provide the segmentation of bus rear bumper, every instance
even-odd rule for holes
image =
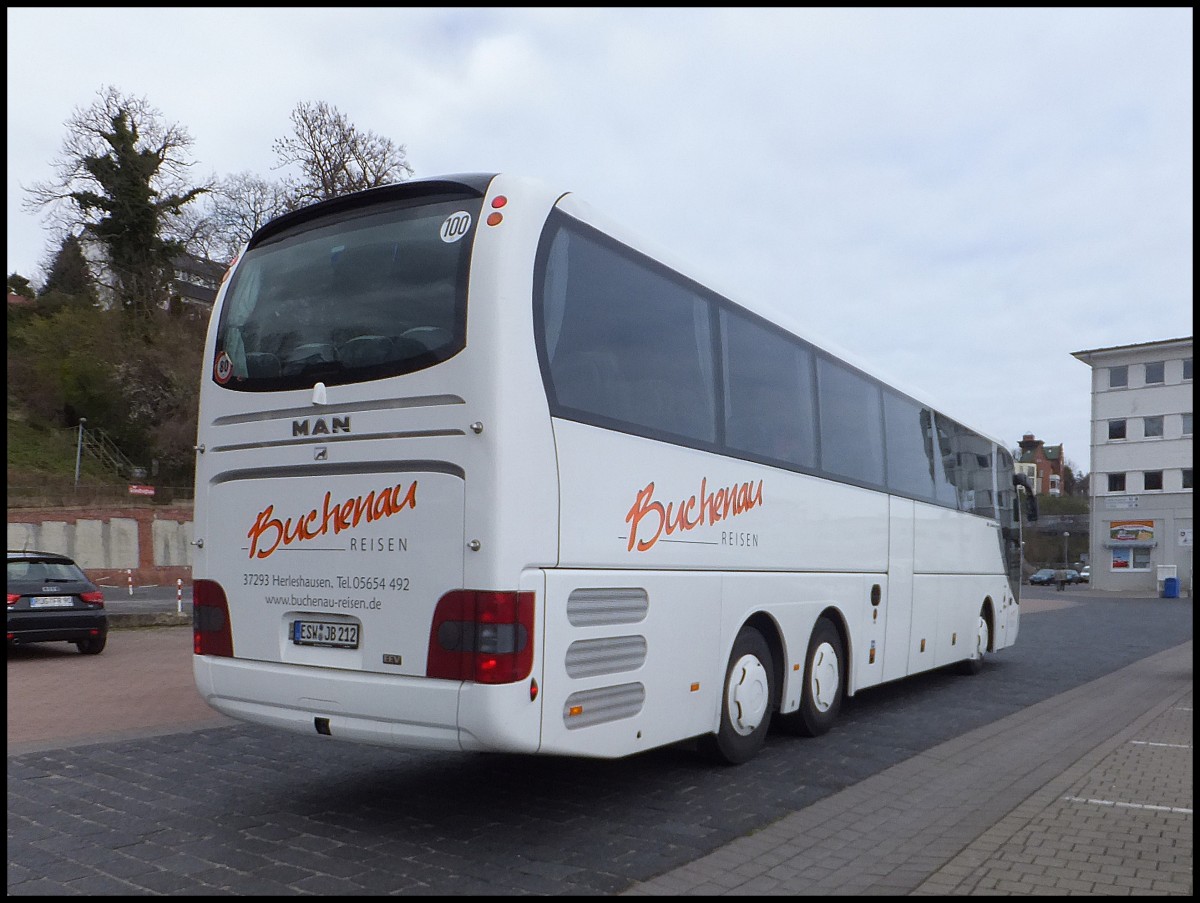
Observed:
[[[461,751],[457,718],[460,683],[455,681],[338,671],[210,656],[194,656],[193,669],[197,689],[208,705],[229,717],[300,733],[399,748]]]

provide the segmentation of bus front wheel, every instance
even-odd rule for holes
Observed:
[[[780,717],[781,726],[793,734],[811,737],[819,736],[827,732],[836,720],[844,694],[846,668],[841,637],[835,625],[828,618],[822,617],[817,621],[810,639],[806,656],[802,696],[799,710]]]
[[[974,647],[970,658],[961,662],[959,666],[960,672],[967,675],[977,674],[982,670],[990,642],[991,631],[989,622],[987,605],[985,604],[981,609],[978,619],[974,641]]]
[[[717,732],[702,738],[701,748],[711,758],[723,764],[741,764],[752,758],[764,745],[775,697],[775,680],[774,665],[770,648],[760,632],[752,627],[746,626],[741,629],[733,645],[723,687],[720,726]]]

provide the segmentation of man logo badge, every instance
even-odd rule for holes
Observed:
[[[328,451],[327,447],[319,447],[314,450],[314,460],[319,461],[324,461],[328,459]]]
[[[295,420],[292,424],[292,436],[317,436],[351,432],[351,420],[349,416],[343,417],[332,417],[328,419],[321,417],[311,420]]]

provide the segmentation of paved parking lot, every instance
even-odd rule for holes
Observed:
[[[616,762],[492,755],[414,753],[345,745],[224,721],[184,692],[191,686],[188,630],[116,631],[102,656],[80,656],[68,646],[54,656],[9,655],[8,888],[10,895],[54,893],[615,894],[707,893],[1031,893],[1048,888],[1061,893],[1191,892],[1191,754],[1159,743],[1191,742],[1191,601],[1118,600],[1051,591],[1041,604],[1030,594],[1017,647],[993,657],[977,678],[938,672],[865,692],[848,702],[842,719],[827,737],[807,741],[773,734],[761,756],[739,768],[713,768],[681,745]],[[61,717],[62,736],[25,736],[31,693],[33,709],[77,705],[94,733],[76,729],[77,717]],[[1116,803],[1187,810],[1168,813]],[[162,640],[160,663],[147,649]]]

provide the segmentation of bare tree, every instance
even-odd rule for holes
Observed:
[[[256,230],[270,220],[292,209],[289,192],[285,183],[266,180],[246,171],[216,181],[208,195],[206,208],[201,216],[194,219],[189,247],[202,249],[202,255],[213,261],[229,262],[239,253],[242,246]]]
[[[278,139],[271,144],[282,166],[297,164],[301,173],[299,180],[287,182],[291,203],[295,207],[353,192],[405,180],[413,174],[413,168],[407,163],[405,146],[370,131],[360,131],[335,107],[324,102],[308,103],[300,102],[292,112],[293,135]]]
[[[248,238],[267,221],[287,212],[330,197],[404,180],[413,174],[404,147],[372,132],[359,130],[331,105],[323,102],[297,105],[292,114],[293,135],[272,142],[278,159],[277,169],[295,165],[299,170],[300,176],[273,181],[246,171],[218,180],[212,185],[202,215],[180,220],[188,230],[180,235],[194,252],[215,261],[231,261]]]

